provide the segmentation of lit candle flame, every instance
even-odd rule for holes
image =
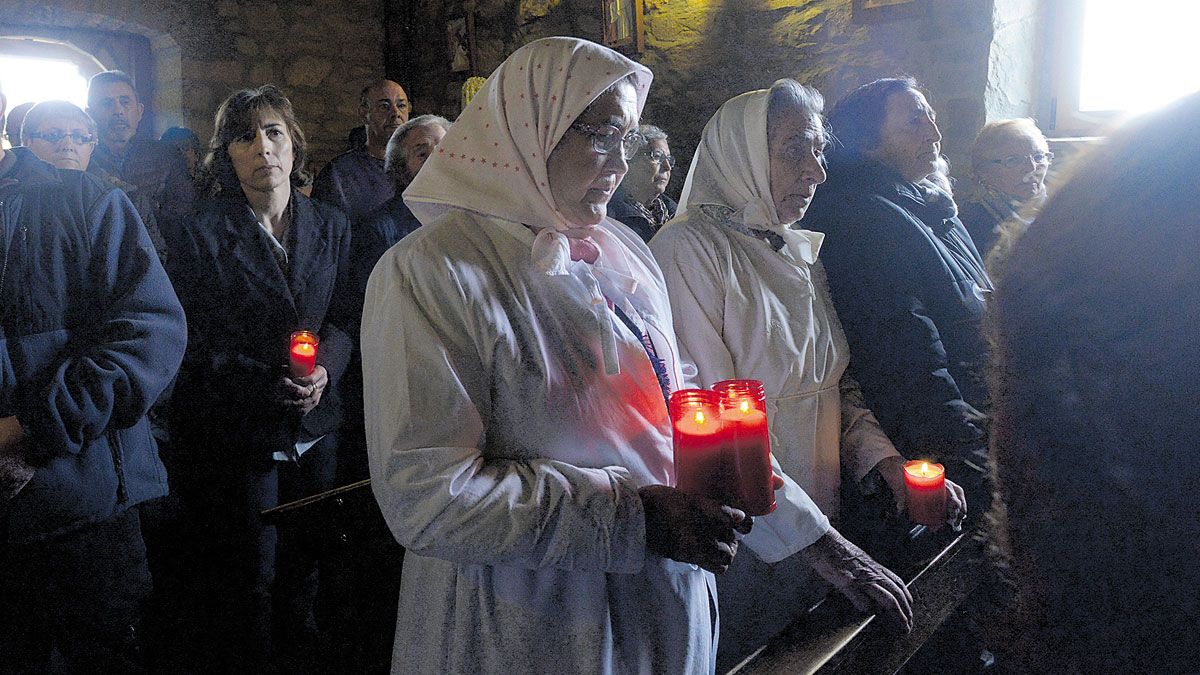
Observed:
[[[703,411],[699,410],[695,414],[694,419],[697,424],[704,424],[706,420],[706,417]]]
[[[750,408],[750,401],[743,399],[740,404],[740,408],[741,412],[745,413],[749,412]]]
[[[927,462],[923,462],[921,466],[921,475],[926,477],[930,476],[929,468],[929,464]]]

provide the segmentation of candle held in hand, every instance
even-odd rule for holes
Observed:
[[[943,465],[921,460],[912,460],[904,464],[904,475],[907,491],[907,507],[910,519],[914,522],[930,526],[936,526],[946,521],[946,503],[947,495]]]
[[[722,432],[726,445],[727,465],[732,475],[729,493],[730,504],[753,516],[771,513],[776,507],[773,485],[768,422],[765,403],[765,391],[761,380],[727,380],[715,384],[712,389],[720,396],[721,419],[724,428]]]
[[[291,335],[289,357],[289,369],[293,376],[298,377],[309,376],[312,372],[316,365],[317,347],[320,339],[313,333],[305,330],[295,332]]]
[[[685,389],[674,392],[669,400],[673,432],[674,458],[677,488],[693,496],[702,496],[724,502],[724,495],[721,488],[724,473],[723,460],[723,438],[716,393],[710,391],[695,389]]]

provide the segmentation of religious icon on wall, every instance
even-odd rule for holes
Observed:
[[[452,72],[473,72],[476,59],[475,53],[474,18],[472,14],[452,19],[447,22],[447,40],[450,70]]]
[[[643,31],[643,22],[644,0],[601,0],[601,6],[603,22],[603,44],[626,54],[639,54],[644,50]]]

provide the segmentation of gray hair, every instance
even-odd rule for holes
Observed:
[[[387,144],[385,154],[385,172],[394,178],[403,180],[407,182],[412,180],[413,176],[407,175],[407,156],[403,142],[409,132],[418,127],[429,126],[439,126],[445,131],[449,130],[451,123],[445,118],[437,115],[427,114],[412,119],[397,128],[391,136]]]
[[[970,151],[973,172],[977,178],[993,158],[989,156],[994,149],[1003,142],[1010,139],[1025,136],[1045,142],[1045,137],[1032,118],[1018,118],[1012,119],[995,120],[984,125],[974,141]]]
[[[27,139],[31,133],[37,131],[43,122],[52,117],[58,116],[69,117],[76,119],[85,125],[89,133],[95,135],[97,131],[97,124],[87,112],[70,102],[63,100],[52,100],[41,102],[33,106],[26,114],[21,126],[21,139]]]
[[[786,112],[794,112],[808,117],[815,116],[820,119],[824,106],[824,99],[820,92],[791,78],[783,78],[776,81],[769,90],[769,97],[767,109],[767,117],[768,139],[780,115]]]
[[[641,124],[638,129],[639,133],[645,138],[647,142],[657,140],[668,141],[668,134],[660,128],[656,126],[648,124]]]

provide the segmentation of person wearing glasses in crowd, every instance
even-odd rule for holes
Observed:
[[[57,168],[86,171],[97,142],[97,128],[95,122],[86,112],[67,101],[53,100],[40,103],[31,108],[24,118],[21,136],[25,145],[40,159],[53,165]]]
[[[150,192],[124,180],[102,168],[92,166],[92,160],[99,136],[96,123],[86,111],[67,101],[52,100],[39,103],[29,110],[22,125],[22,137],[26,145],[40,159],[60,169],[87,171],[125,192],[138,212],[161,261],[165,264],[169,255],[166,240],[160,229],[157,207]]]
[[[645,242],[649,242],[656,232],[675,215],[677,203],[664,193],[676,161],[670,153],[667,134],[656,126],[645,124],[639,127],[639,132],[646,140],[646,147],[629,162],[629,169],[609,204],[609,217],[621,222],[633,229]]]
[[[355,147],[335,157],[319,172],[313,184],[312,197],[338,207],[346,213],[352,223],[356,223],[373,212],[396,195],[394,178],[385,171],[385,161],[388,142],[395,130],[408,121],[411,108],[409,99],[404,89],[394,81],[383,79],[364,87],[360,95],[359,111],[366,128],[366,143],[364,147]]]
[[[1029,224],[1046,197],[1045,178],[1055,154],[1049,150],[1047,141],[1031,118],[992,121],[985,125],[976,138],[971,149],[971,174],[975,184],[963,205],[959,216],[972,238],[981,256],[986,257],[999,240],[1006,223],[1023,229]]]
[[[373,489],[395,538],[406,547],[392,672],[648,673],[707,674],[714,670],[715,572],[726,570],[751,522],[741,510],[675,490],[670,424],[665,398],[681,381],[671,310],[661,273],[647,247],[632,231],[606,217],[607,204],[643,141],[636,128],[652,77],[649,69],[595,43],[557,36],[528,43],[499,66],[403,194],[423,226],[391,248],[376,266],[367,289],[362,331],[367,433]]]
[[[3,263],[0,267],[0,539],[0,672],[144,673],[143,610],[153,591],[139,511],[144,505],[167,494],[167,479],[145,416],[152,403],[171,380],[185,351],[185,314],[128,198],[111,186],[78,170],[59,170],[37,158],[29,148],[0,149],[0,226]],[[76,124],[89,128],[75,116],[58,113],[29,130],[73,144]],[[0,92],[0,118],[6,101]]]

